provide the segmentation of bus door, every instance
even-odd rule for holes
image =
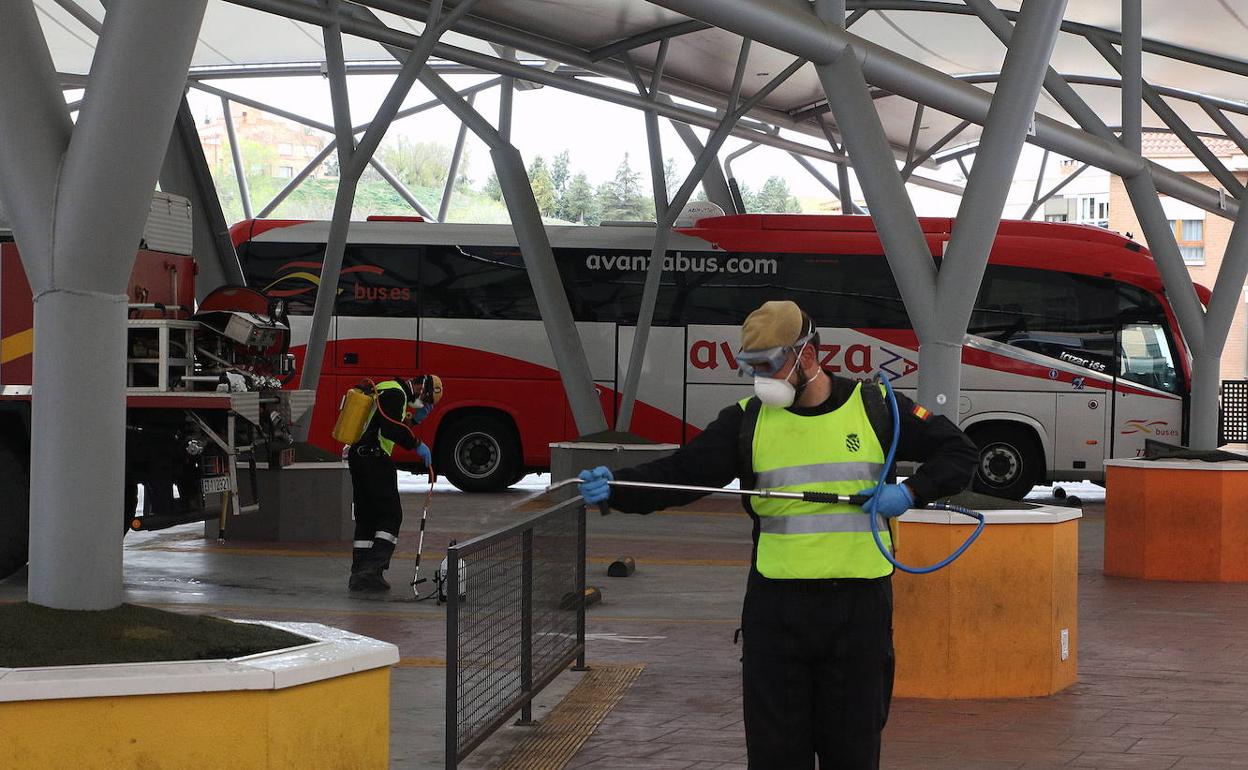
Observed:
[[[685,329],[681,327],[651,326],[634,408],[630,432],[658,442],[679,444],[684,441],[683,431],[685,406],[683,381],[685,352]],[[615,413],[617,417],[625,379],[629,369],[636,326],[618,325],[617,330],[617,392]]]
[[[1180,443],[1182,435],[1183,393],[1182,379],[1175,365],[1171,347],[1163,326],[1155,323],[1133,322],[1121,326],[1118,348],[1118,368],[1112,417],[1111,448],[1113,458],[1142,457],[1146,440],[1150,438],[1174,444]]]
[[[1056,467],[1073,469],[1072,476],[1083,478],[1100,479],[1103,473],[1102,462],[1105,458],[1107,437],[1106,430],[1110,408],[1110,390],[1088,388],[1074,392],[1057,394],[1055,444]],[[1075,382],[1082,386],[1080,378],[1076,377]],[[1086,475],[1080,475],[1080,471],[1086,471]]]

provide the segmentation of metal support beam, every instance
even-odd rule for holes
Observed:
[[[1248,155],[1248,139],[1226,115],[1220,107],[1216,106],[1210,99],[1201,99],[1198,103],[1206,113],[1218,126],[1227,138],[1234,142],[1241,152]]]
[[[236,180],[245,219],[252,219],[252,209],[245,167],[243,163],[241,148],[238,141],[232,117],[230,103],[227,98],[221,97],[221,103],[223,110],[223,117],[229,143]]]
[[[30,477],[30,565],[28,595],[30,602],[60,609],[99,610],[116,607],[122,600],[121,530],[116,524],[124,487],[126,287],[160,167],[168,145],[206,0],[171,3],[149,0],[116,3],[104,21],[87,86],[88,99],[76,124],[71,123],[32,1],[0,3],[0,91],[7,109],[0,111],[0,195],[12,223],[32,290],[38,340],[34,352],[34,393]]]
[[[732,194],[721,166],[718,162],[711,162],[705,165],[705,174],[701,181],[707,199],[729,212],[734,210]],[[696,162],[704,149],[704,145],[690,126],[674,120],[670,123]],[[669,97],[662,95],[657,100],[661,103],[672,103]]]
[[[400,179],[381,162],[374,157],[369,160],[369,164],[408,204],[423,218],[430,221],[436,221],[433,215],[403,183]]]
[[[924,109],[923,103],[916,103],[915,113],[906,151],[905,160],[905,166],[908,168],[913,168],[912,164],[914,160]]]
[[[426,72],[421,75],[422,84],[436,96],[490,148],[496,172],[512,222],[543,322],[579,434],[586,435],[605,430],[607,426],[584,351],[532,190],[520,153],[502,138],[501,134],[462,99],[436,73]]]
[[[304,181],[337,149],[336,140],[331,140],[322,150],[275,195],[273,199],[260,210],[258,217],[263,218],[267,217]]]
[[[640,33],[619,41],[593,49],[587,52],[587,56],[591,61],[596,62],[611,58],[623,53],[657,42],[670,40],[671,38],[708,29],[709,25],[695,21],[685,21]]]
[[[454,190],[455,181],[457,177],[467,133],[467,124],[461,123],[448,168],[447,176],[440,202],[437,218],[437,222],[445,222]],[[466,100],[469,107],[473,106],[475,95],[469,95]]]
[[[792,158],[815,179],[841,201],[842,209],[842,214],[852,214],[859,215],[867,213],[850,201],[849,208],[845,208],[846,202],[846,197],[840,188],[825,177],[808,159],[796,154],[791,154]]]
[[[901,172],[903,179],[909,180],[915,169],[927,160],[959,135],[970,125],[970,121],[962,121],[927,148],[905,164]]]
[[[1142,90],[1143,86],[1142,65],[1142,13],[1140,0],[1121,0],[1122,46],[1121,64],[1119,68],[1121,76],[1121,113],[1122,141],[1125,148],[1137,154],[1142,153]]]
[[[954,116],[980,124],[985,121],[992,95],[831,25],[813,20],[809,14],[781,0],[650,0],[653,3],[737,33],[748,34],[761,43],[818,62],[829,62],[850,46],[861,60],[864,73],[873,83],[892,92]],[[1037,116],[1031,143],[1127,177],[1146,169],[1160,190],[1174,197],[1223,216],[1232,216],[1239,206],[1233,201],[1221,209],[1219,192],[1130,153],[1115,140],[1092,136],[1045,116]]]
[[[956,422],[958,417],[961,371],[961,347],[1021,150],[1035,115],[1035,107],[1066,6],[1066,0],[1031,0],[1023,9],[1004,59],[1000,83],[991,101],[979,145],[975,172],[971,175],[954,223],[937,280],[938,322],[937,339],[920,346],[920,400]],[[924,355],[929,344],[935,348],[932,356]]]
[[[351,119],[341,41],[343,17],[338,16],[339,0],[330,0],[331,23],[324,28],[324,36],[338,153],[340,161],[340,179],[323,261],[300,384],[301,389],[317,390],[330,322],[333,315],[350,217],[359,178],[400,109],[402,102],[422,70],[439,37],[474,5],[475,0],[463,0],[442,20],[435,11],[434,18],[402,62],[402,67],[360,142],[356,146]],[[341,9],[343,13],[362,12],[357,5]],[[299,431],[306,437],[308,421],[306,417]],[[441,2],[436,0],[434,11],[440,10]]]
[[[848,161],[836,164],[838,176],[838,186],[842,213],[865,214],[865,212],[853,202],[849,176],[849,165]],[[824,135],[833,151],[841,155],[845,151],[828,125],[824,115],[819,115],[817,119]]]
[[[186,196],[191,202],[193,249],[198,271],[196,286],[197,299],[202,299],[211,291],[223,285],[247,285],[229,231],[229,225],[225,218],[197,130],[196,122],[187,102],[183,97],[165,157],[159,180],[162,191]]]
[[[1030,219],[1041,206],[1068,185],[1076,178],[1091,166],[1085,163],[1069,174],[1066,178],[1042,195],[1037,192],[1032,203],[1024,214],[1023,219]]]
[[[732,162],[737,158],[759,147],[758,143],[752,142],[732,152],[724,159],[723,164],[733,202],[733,211],[728,213],[748,213],[743,198],[740,187],[732,169]]]
[[[675,219],[688,201],[699,181],[705,178],[706,169],[716,161],[718,152],[730,134],[733,125],[807,63],[801,59],[796,60],[744,101],[740,101],[742,81],[751,45],[749,38],[744,38],[742,44],[728,102],[737,108],[724,116],[723,123],[710,136],[681,187],[670,202],[666,216],[657,223],[654,244],[652,248],[623,389],[617,428],[626,431],[630,426],[659,288],[667,245]]]
[[[1046,149],[1043,153],[1040,165],[1037,174],[1036,182],[1033,193],[1031,207],[1027,210],[1033,213],[1035,209],[1039,204],[1040,196],[1050,152]],[[1026,215],[1023,219],[1030,219],[1030,215]]]
[[[1149,106],[1228,192],[1237,198],[1243,197],[1244,186],[1234,175],[1195,134],[1160,95],[1144,82],[1139,84],[1144,100]],[[1089,42],[1109,63],[1121,72],[1124,65],[1121,57],[1105,39],[1098,37],[1090,37]],[[1123,82],[1124,108],[1129,92],[1135,87],[1124,75]],[[1124,129],[1128,125],[1124,121]]]
[[[666,214],[668,204],[666,174],[657,114],[652,108],[644,111],[644,117],[653,198],[657,220],[661,220]],[[670,40],[663,38],[657,56],[657,63],[648,87],[643,81],[636,67],[630,58],[623,57],[639,94],[648,98],[652,103],[660,91],[661,79]]]

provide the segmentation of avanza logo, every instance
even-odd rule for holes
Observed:
[[[1125,422],[1120,435],[1131,435],[1140,433],[1166,437],[1175,437],[1179,435],[1178,429],[1170,428],[1167,421],[1161,420],[1132,419]]]
[[[887,348],[876,350],[871,345],[861,344],[844,345],[838,344],[821,344],[819,348],[821,368],[833,373],[869,374],[874,371],[876,359],[883,358],[878,367],[893,379],[917,372],[918,364]],[[693,368],[701,370],[717,370],[722,364],[733,370],[739,369],[731,343],[725,340],[711,340],[703,339],[692,342],[689,349],[689,363]]]

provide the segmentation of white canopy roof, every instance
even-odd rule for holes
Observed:
[[[1144,78],[1155,87],[1195,93],[1235,102],[1224,107],[1248,111],[1241,99],[1245,84],[1248,62],[1242,56],[1248,36],[1248,0],[1201,0],[1195,3],[1143,0],[1143,31],[1145,39],[1173,47],[1178,56],[1210,54],[1222,58],[1218,68],[1199,65],[1146,50],[1142,63]],[[991,91],[993,75],[1000,70],[1006,48],[961,1],[850,0],[848,9],[869,8],[853,25],[850,32],[948,74],[969,78]],[[639,34],[687,21],[687,17],[641,0],[479,0],[467,20],[576,50],[581,54]],[[224,0],[210,0],[193,63],[196,68],[238,68],[285,63],[325,61],[318,27]],[[1068,24],[1053,53],[1052,67],[1070,78],[1076,90],[1111,127],[1119,123],[1120,103],[1116,72],[1083,37],[1090,32],[1116,34],[1120,28],[1120,3],[1103,0],[1070,0],[1066,14]],[[729,91],[740,43],[739,36],[713,27],[672,38],[664,78],[674,94],[713,93],[721,97]],[[74,0],[35,0],[58,69],[64,73],[87,73],[96,38],[66,9]],[[803,111],[821,106],[824,97],[813,68],[809,64],[769,95],[754,116],[774,125],[781,116],[805,118],[789,128],[820,138],[819,126]],[[917,105],[908,99],[885,94],[876,101],[889,138],[899,149],[908,146]],[[762,45],[753,46],[742,92],[746,97],[793,61],[793,56]],[[920,153],[959,123],[954,117],[925,110],[916,145]],[[1196,131],[1222,133],[1199,106],[1169,93],[1170,106]],[[343,41],[347,58],[353,61],[392,61],[380,44],[348,35]],[[450,33],[443,43],[496,57],[488,36]],[[422,21],[375,10],[383,24],[411,35],[423,31]],[[645,70],[654,63],[657,42],[632,50],[634,61]],[[1045,94],[1037,110],[1072,125],[1072,119]],[[104,17],[100,0],[78,0],[77,6],[97,20]],[[976,140],[980,127],[971,125],[949,147]],[[1144,126],[1163,127],[1162,121],[1145,105]],[[1019,10],[1020,0],[998,0],[997,6],[1008,13]],[[1230,114],[1233,121],[1248,133],[1248,115]],[[404,2],[421,17],[429,3]],[[545,60],[551,57],[532,50],[519,52]],[[802,7],[808,0],[783,0]]]

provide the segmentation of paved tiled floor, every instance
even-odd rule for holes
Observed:
[[[1011,701],[895,701],[885,737],[884,766],[891,769],[1102,768],[1248,768],[1248,585],[1149,583],[1101,576],[1103,506],[1091,503],[1081,524],[1079,683],[1054,697]],[[748,523],[727,503],[649,517],[590,517],[590,583],[603,587],[604,602],[589,611],[589,661],[642,663],[646,669],[568,767],[573,768],[729,769],[745,767],[740,707],[739,648],[732,646],[749,554]],[[159,606],[238,617],[320,621],[397,643],[404,660],[393,676],[392,765],[397,768],[442,768],[444,612],[436,606],[357,602],[344,596],[349,543],[217,546],[203,541],[192,527],[129,540],[126,559],[127,600]],[[449,492],[436,495],[430,518],[425,564],[436,564],[448,539],[484,532],[515,517],[504,510],[519,495],[474,496]],[[508,726],[471,756],[464,767],[495,766],[526,730]],[[628,579],[605,578],[605,565],[618,554],[636,557],[639,571]],[[578,680],[571,672],[559,677],[535,709],[538,717]],[[411,513],[393,578],[409,568],[416,516]],[[23,599],[25,585],[20,577],[0,584],[0,600]],[[406,494],[409,511],[418,512],[420,499]]]

